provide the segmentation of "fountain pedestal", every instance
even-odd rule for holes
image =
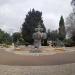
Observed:
[[[41,52],[39,48],[41,48],[41,41],[42,39],[46,39],[46,33],[43,33],[43,28],[41,28],[41,24],[40,26],[39,24],[37,28],[35,28],[35,33],[33,34],[34,44],[34,50],[31,51],[34,52]]]

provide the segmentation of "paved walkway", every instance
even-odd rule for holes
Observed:
[[[0,65],[0,75],[75,75],[75,64],[66,64],[64,65],[49,66],[10,66]]]
[[[75,75],[75,51],[72,52],[60,53],[52,55],[42,56],[34,56],[36,57],[32,56],[17,55],[16,54],[9,52],[5,51],[4,49],[0,49],[0,75]],[[39,66],[34,66],[37,65]]]

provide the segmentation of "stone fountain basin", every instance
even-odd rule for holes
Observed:
[[[10,48],[9,51],[6,51],[5,49],[2,49],[0,50],[0,64],[2,64],[2,65],[19,65],[20,66],[21,65],[21,66],[60,65],[60,64],[73,63],[75,62],[75,58],[74,58],[75,57],[75,51],[72,52],[67,52],[65,53],[65,52],[62,52],[62,53],[56,53],[56,54],[52,54],[52,55],[42,55],[42,56],[36,56],[36,54],[38,54],[38,53],[32,53],[32,54],[34,54],[34,56],[33,55],[27,55],[27,56],[26,55],[20,55],[20,54],[13,53],[12,51],[10,51]],[[17,51],[20,52],[20,51]],[[26,54],[28,54],[26,53]],[[31,54],[31,53],[30,54]]]
[[[20,55],[31,56],[38,56],[51,55],[58,53],[64,53],[64,48],[58,48],[48,47],[44,47],[37,49],[31,48],[25,47],[27,48],[19,48],[9,49],[11,48],[7,49],[6,50],[6,51],[16,54]]]

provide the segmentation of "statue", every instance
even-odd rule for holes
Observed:
[[[41,41],[42,39],[46,39],[46,33],[41,32],[43,31],[43,27],[42,29],[40,25],[39,24],[37,28],[35,28],[35,33],[33,34],[34,44],[35,49],[36,48],[40,48],[41,46]]]

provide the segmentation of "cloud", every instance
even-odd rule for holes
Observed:
[[[21,27],[23,22],[24,22],[25,17],[27,13],[30,9],[35,8],[35,10],[37,10],[42,11],[43,15],[42,15],[44,22],[45,25],[47,29],[48,29],[48,28],[52,30],[53,29],[57,29],[58,27],[59,20],[61,15],[63,15],[65,19],[72,10],[70,4],[71,0],[56,0],[58,1],[52,0],[0,0],[0,28],[1,28],[6,31],[10,33],[11,30],[11,32],[20,31],[20,27]]]

